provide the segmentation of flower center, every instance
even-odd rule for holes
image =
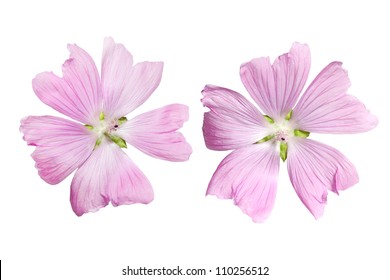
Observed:
[[[279,145],[279,151],[281,159],[284,161],[287,159],[288,142],[292,140],[296,137],[307,138],[310,134],[310,132],[294,128],[292,123],[290,121],[293,111],[291,110],[285,117],[285,118],[276,122],[270,117],[266,115],[264,116],[267,121],[272,125],[272,134],[269,135],[254,143],[257,144],[263,143],[271,140],[273,144]]]
[[[115,133],[119,126],[116,119],[108,121],[104,120],[102,120],[101,119],[100,124],[96,129],[96,130],[99,136]]]
[[[127,121],[127,117],[122,117],[118,119],[105,120],[105,116],[103,112],[102,112],[99,117],[99,124],[95,127],[91,125],[85,125],[86,128],[94,132],[98,135],[98,138],[95,144],[95,149],[100,145],[103,139],[104,138],[105,138],[115,143],[120,147],[123,148],[127,148],[127,144],[126,144],[125,140],[114,134],[119,129],[120,125],[121,125]]]
[[[274,130],[274,134],[273,132],[274,137],[274,141],[279,141],[288,142],[289,139],[294,136],[293,131],[294,130],[290,127],[290,123],[286,120],[282,120],[284,121],[278,122],[273,124]]]

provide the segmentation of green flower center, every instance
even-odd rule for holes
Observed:
[[[99,117],[99,124],[94,126],[87,124],[84,126],[88,129],[92,131],[98,135],[98,137],[96,141],[94,149],[96,149],[101,143],[104,138],[108,139],[108,140],[113,142],[119,146],[121,148],[127,148],[127,144],[126,144],[125,140],[115,134],[115,132],[119,129],[120,125],[121,125],[127,121],[127,117],[122,117],[118,119],[114,119],[106,120],[105,117],[104,113],[102,112]]]
[[[275,122],[272,118],[267,115],[263,116],[271,125],[273,130],[272,134],[268,135],[255,143],[256,144],[260,144],[268,141],[272,141],[279,146],[279,153],[282,160],[285,161],[287,158],[288,146],[288,142],[294,139],[295,137],[306,138],[310,135],[310,132],[294,128],[294,125],[290,121],[293,111],[291,110],[285,117],[284,119]]]

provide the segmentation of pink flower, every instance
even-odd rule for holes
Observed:
[[[242,65],[240,71],[242,81],[251,96],[264,113],[264,115],[241,94],[225,88],[207,85],[203,91],[202,103],[211,110],[204,115],[203,133],[206,145],[211,150],[234,150],[220,163],[209,184],[207,194],[226,199],[233,199],[235,204],[256,222],[263,222],[269,215],[274,205],[279,167],[279,155],[284,162],[287,158],[287,166],[291,182],[298,196],[315,218],[322,216],[326,202],[328,190],[337,193],[350,187],[358,182],[358,175],[355,168],[347,158],[334,148],[307,138],[311,132],[320,133],[358,133],[370,130],[377,125],[377,120],[358,99],[346,93],[350,83],[347,73],[341,66],[341,62],[333,62],[323,69],[306,90],[298,102],[297,101],[307,79],[310,66],[310,52],[308,46],[294,43],[289,53],[282,55],[271,65],[268,58],[258,58]]]
[[[57,184],[77,169],[71,184],[71,204],[75,213],[80,216],[88,212],[94,212],[111,202],[115,206],[136,203],[150,203],[154,197],[150,182],[140,170],[120,148],[126,148],[126,142],[154,157],[172,161],[184,161],[188,159],[192,151],[182,134],[177,131],[188,118],[188,109],[185,105],[173,104],[142,114],[128,121],[125,116],[145,102],[160,83],[163,67],[163,62],[144,62],[133,65],[133,58],[123,45],[117,44],[110,38],[106,38],[104,42],[101,76],[100,78],[95,64],[89,54],[76,45],[68,45],[71,57],[62,65],[63,79],[50,72],[45,72],[37,75],[32,83],[36,95],[47,105],[78,122],[51,116],[30,116],[22,120],[20,128],[28,145],[37,146],[32,155],[41,178],[50,184]]]

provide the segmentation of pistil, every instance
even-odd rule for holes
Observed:
[[[307,138],[310,134],[310,132],[303,130],[293,128],[293,125],[290,120],[292,116],[293,112],[292,109],[284,118],[276,121],[266,114],[264,117],[267,121],[271,125],[273,129],[273,133],[254,143],[258,144],[266,142],[272,140],[275,144],[279,145],[279,153],[282,160],[284,161],[287,159],[288,147],[288,142],[292,140],[294,137]]]
[[[121,148],[127,148],[127,144],[126,144],[125,140],[116,135],[115,134],[115,133],[120,126],[121,125],[127,121],[127,117],[122,117],[118,119],[108,120],[108,122],[105,118],[105,115],[102,111],[99,116],[99,125],[94,127],[94,126],[88,124],[84,125],[87,129],[92,131],[96,133],[98,137],[96,141],[94,149],[96,149],[101,143],[104,137],[105,137],[110,140],[116,144]]]

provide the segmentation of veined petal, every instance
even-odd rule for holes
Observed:
[[[211,85],[207,85],[202,92],[204,96],[202,100],[203,104],[211,110],[204,114],[203,132],[206,145],[209,149],[216,150],[228,150],[243,147],[254,143],[265,137],[270,130],[268,122],[255,106],[248,101],[245,97],[238,93],[228,89]]]
[[[270,214],[274,204],[279,166],[279,156],[275,148],[269,143],[262,143],[253,145],[233,151],[221,162],[214,174],[209,184],[207,192],[208,195],[215,195],[219,198],[224,199],[233,199],[235,204],[240,207],[243,212],[251,217],[256,222],[263,222]]]
[[[292,119],[297,125],[301,129],[312,132],[325,133],[357,133],[367,131],[375,127],[378,121],[376,117],[369,112],[365,107],[363,103],[353,96],[346,94],[350,84],[347,71],[343,69],[341,62],[332,62],[322,70],[305,92],[293,111]]]
[[[269,58],[260,58],[254,59],[242,65],[240,71],[242,81],[251,96],[265,113],[274,119],[286,116],[295,104],[302,90],[307,79],[310,67],[310,51],[308,46],[304,44],[295,43],[291,48],[289,53],[279,56],[271,66]]]
[[[104,99],[104,111],[113,117],[119,118],[125,116],[145,102],[157,87],[160,83],[163,67],[163,62],[145,62],[139,63],[133,66],[133,59],[131,55],[122,44],[116,44],[112,38],[105,38],[102,63],[102,84]]]
[[[36,148],[32,155],[41,178],[50,184],[56,184],[60,182],[64,179],[83,163],[91,154],[97,138],[84,126],[74,122],[57,117],[47,116],[29,116],[21,121],[20,131],[24,134],[24,139],[29,145],[36,146]]]
[[[187,160],[192,152],[191,146],[186,141],[183,135],[179,132],[176,131],[182,127],[184,122],[188,120],[188,107],[180,104],[173,104],[142,114],[128,121],[121,125],[117,132],[118,136],[124,139],[129,143],[145,153],[157,158],[172,161],[183,161]]]
[[[356,170],[352,163],[342,154],[337,150],[331,147],[313,140],[304,138],[300,138],[295,142],[289,143],[289,152],[287,160],[288,172],[293,186],[298,196],[315,218],[318,218],[322,216],[327,199],[327,190],[337,193],[340,190],[344,190],[352,186],[358,182],[359,178]]]
[[[115,206],[126,204],[141,203],[147,204],[152,201],[154,196],[152,188],[148,180],[135,164],[128,157],[115,143],[104,140],[94,151],[88,159],[77,171],[72,181],[70,198],[73,210],[79,216],[89,212],[94,212],[107,205],[110,201]]]
[[[102,90],[104,97],[104,111],[109,114],[112,115],[120,104],[120,98],[126,84],[130,78],[133,65],[133,58],[130,52],[121,44],[116,44],[112,38],[105,38],[104,43],[102,59]]]
[[[98,116],[102,108],[102,99],[100,87],[100,79],[95,65],[89,54],[82,49],[75,45],[67,45],[70,52],[70,58],[64,62],[62,69],[63,73],[63,79],[50,72],[45,72],[37,75],[32,81],[33,89],[41,101],[58,111],[74,119],[84,123],[92,123]]]

